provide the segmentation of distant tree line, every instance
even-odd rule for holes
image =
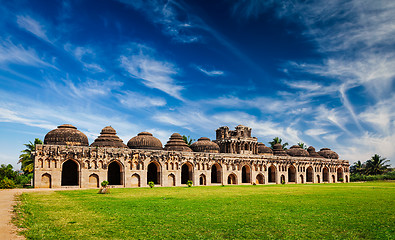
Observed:
[[[390,161],[385,158],[382,158],[380,155],[376,154],[370,159],[363,163],[360,161],[355,162],[350,168],[350,181],[363,181],[386,180],[395,180],[395,173],[394,169],[391,169],[389,164],[386,164]]]

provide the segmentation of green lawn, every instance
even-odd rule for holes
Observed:
[[[371,182],[367,183],[278,185],[255,186],[195,187],[116,189],[112,189],[110,194],[103,195],[97,194],[97,190],[83,190],[48,192],[37,192],[21,195],[21,203],[16,208],[19,217],[16,221],[20,226],[25,228],[24,235],[32,239],[191,239],[223,238],[232,239],[323,239],[395,239],[395,182]]]

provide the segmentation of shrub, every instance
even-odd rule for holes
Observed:
[[[190,180],[188,180],[187,183],[186,183],[188,187],[191,187],[193,184],[194,183]]]
[[[109,183],[108,181],[102,181],[101,184],[102,187],[107,187]]]
[[[155,182],[151,181],[149,182],[148,183],[149,187],[152,188],[156,185],[153,183]]]
[[[343,178],[339,178],[339,181],[342,182],[345,180]]]
[[[107,181],[102,181],[101,183],[101,187],[98,193],[101,194],[106,194],[110,193],[110,188],[108,186],[109,182]]]
[[[11,189],[16,187],[16,185],[13,180],[6,177],[3,177],[5,178],[1,180],[0,183],[0,188],[3,189]]]

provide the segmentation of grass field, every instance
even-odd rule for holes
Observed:
[[[360,239],[395,239],[395,182],[371,182],[367,183],[285,185],[196,187],[112,189],[110,194],[105,195],[97,194],[97,190],[60,191],[54,192],[38,192],[21,195],[21,202],[16,208],[19,217],[14,221],[21,227],[25,228],[24,235],[32,239],[191,239],[217,239],[221,238],[240,239],[308,239]]]

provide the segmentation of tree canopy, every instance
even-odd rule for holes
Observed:
[[[36,138],[35,139],[33,144],[30,140],[28,144],[24,144],[26,147],[27,148],[21,151],[22,153],[19,157],[19,162],[17,162],[22,164],[21,169],[24,173],[26,175],[33,172],[34,168],[34,162],[31,155],[35,150],[36,149],[36,145],[40,144],[44,144],[43,143],[40,139]]]
[[[194,139],[193,139],[189,136],[183,135],[182,137],[184,141],[188,146],[188,147],[192,145],[191,144],[196,140]]]
[[[273,149],[273,146],[278,143],[283,145],[282,146],[282,147],[284,150],[288,148],[285,147],[289,145],[288,144],[287,142],[283,143],[282,144],[282,139],[278,137],[276,137],[273,139],[274,140],[268,143],[270,144],[272,149]]]

